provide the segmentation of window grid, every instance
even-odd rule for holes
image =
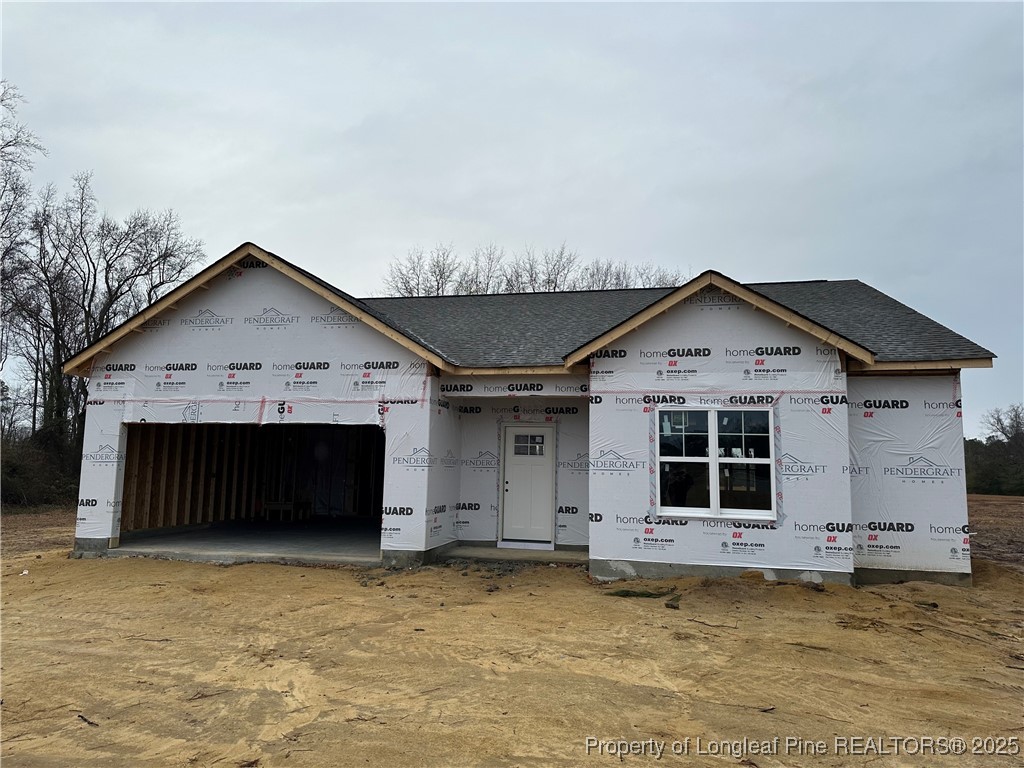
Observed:
[[[657,507],[658,515],[668,517],[729,518],[749,520],[774,520],[776,479],[774,470],[773,415],[770,410],[737,410],[725,409],[698,411],[665,409],[657,411],[658,436]],[[704,447],[702,454],[690,448]]]

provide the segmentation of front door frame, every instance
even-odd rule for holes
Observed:
[[[511,422],[502,425],[500,448],[499,492],[500,504],[497,547],[502,548],[554,550],[557,516],[556,512],[557,480],[557,430],[555,424],[544,422]],[[552,473],[550,515],[551,519],[550,539],[546,542],[539,541],[505,540],[504,535],[505,495],[505,476],[508,432],[510,428],[514,429],[525,428],[538,431],[542,430],[550,436],[550,452],[546,454],[550,459]]]

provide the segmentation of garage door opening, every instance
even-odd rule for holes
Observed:
[[[384,432],[380,427],[336,425],[129,424],[121,519],[121,549],[169,557],[173,549],[192,559],[227,561],[260,560],[323,562],[379,562],[384,470]]]

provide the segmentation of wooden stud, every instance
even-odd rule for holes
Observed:
[[[142,434],[141,460],[138,474],[141,481],[139,511],[135,520],[137,527],[143,529],[151,527],[150,518],[150,508],[152,493],[152,485],[154,442],[154,432],[151,425],[143,425],[140,427]]]
[[[235,520],[239,503],[238,496],[238,485],[239,459],[242,452],[243,439],[248,427],[247,425],[238,425],[234,430],[236,433],[236,438],[233,443],[231,475],[231,489],[230,498],[231,502],[225,519]]]
[[[223,522],[226,518],[226,496],[230,481],[231,476],[229,458],[229,453],[235,454],[234,437],[232,425],[222,425],[221,431],[223,444],[223,449],[221,458],[220,485],[220,496],[217,520]]]
[[[135,521],[138,504],[138,479],[140,471],[139,458],[141,437],[139,424],[129,424],[127,428],[127,434],[128,452],[125,469],[128,482],[123,493],[122,508],[122,531],[131,531],[136,529]]]
[[[197,469],[197,487],[195,496],[196,502],[195,522],[198,524],[204,522],[205,506],[204,488],[207,472],[206,466],[207,456],[208,431],[205,425],[196,425],[199,434],[197,435],[198,451],[199,455]]]
[[[207,507],[204,521],[208,523],[216,521],[216,497],[217,486],[220,480],[218,462],[219,464],[220,442],[219,429],[220,425],[214,424],[210,426],[212,449],[209,478]]]
[[[179,497],[183,481],[182,462],[182,453],[184,428],[176,424],[172,429],[175,435],[174,463],[172,473],[173,478],[170,505],[170,525],[175,527],[181,524],[181,511],[179,505]]]
[[[253,443],[255,442],[255,432],[259,427],[247,427],[245,433],[245,445],[242,464],[241,491],[242,504],[239,509],[239,516],[243,519],[251,519],[253,515],[253,494],[249,484],[249,469],[254,459]]]
[[[166,506],[168,499],[167,488],[168,482],[174,482],[174,478],[168,478],[168,469],[170,449],[170,425],[160,425],[159,430],[162,434],[162,454],[160,466],[159,489],[158,493],[156,526],[162,528],[168,526],[168,518]]]
[[[195,522],[192,505],[195,470],[195,458],[196,426],[188,425],[182,428],[187,432],[188,442],[188,452],[185,467],[184,488],[183,525],[189,525]]]

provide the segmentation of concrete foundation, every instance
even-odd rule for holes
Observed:
[[[142,532],[124,536],[117,547],[117,540],[76,538],[71,558],[120,557],[145,557],[225,564],[260,562],[301,565],[346,564],[407,569],[454,559],[589,565],[591,577],[603,581],[643,578],[699,577],[730,578],[751,571],[760,571],[766,580],[795,580],[853,585],[889,584],[910,581],[924,581],[954,586],[972,587],[972,575],[968,573],[875,569],[857,569],[853,574],[840,572],[678,564],[619,560],[591,559],[586,549],[527,550],[499,549],[491,542],[452,542],[428,551],[381,550],[377,525],[356,525],[336,528],[315,528],[208,526]]]
[[[972,573],[965,573],[900,570],[857,568],[854,574],[854,583],[859,586],[900,583],[911,581],[924,581],[953,586],[973,587]]]
[[[123,535],[119,547],[108,549],[101,554],[107,557],[145,557],[225,564],[256,562],[307,565],[329,564],[380,565],[381,558],[379,529],[375,523],[342,525],[337,527],[239,526],[200,526]]]
[[[831,583],[848,585],[852,583],[852,574],[841,572],[759,568],[732,566],[714,566],[662,563],[637,561],[590,559],[590,573],[593,578],[603,581],[611,581],[620,579],[681,577],[694,576],[717,578],[725,578],[736,577],[747,571],[760,571],[767,580],[797,580],[818,583]]]
[[[488,546],[472,546],[460,545],[448,550],[445,559],[459,559],[489,561],[503,561],[586,565],[589,561],[589,553],[585,550],[567,549],[545,550],[512,549],[498,548],[492,543]]]
[[[74,546],[72,551],[70,557],[75,559],[92,558],[99,557],[106,553],[110,545],[110,540],[106,538],[79,538],[75,537]]]

